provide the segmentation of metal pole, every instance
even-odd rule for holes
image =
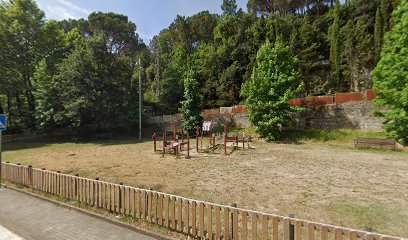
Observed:
[[[139,140],[141,140],[142,128],[142,88],[141,71],[142,71],[141,60],[139,56]]]

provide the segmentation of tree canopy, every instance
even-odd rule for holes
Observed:
[[[306,88],[295,97],[326,94],[338,91],[359,91],[372,87],[371,72],[377,64],[384,46],[383,36],[392,28],[394,23],[390,21],[391,12],[398,6],[399,0],[352,0],[348,1],[322,0],[295,1],[277,0],[247,0],[247,11],[238,8],[235,0],[223,0],[220,9],[221,15],[203,11],[188,17],[179,16],[148,43],[143,43],[137,32],[137,26],[122,14],[94,12],[85,19],[55,21],[46,19],[34,0],[10,0],[0,2],[0,109],[9,115],[10,131],[53,131],[58,128],[69,126],[79,127],[84,124],[98,128],[109,128],[113,127],[130,128],[137,125],[138,105],[138,82],[139,70],[143,80],[143,105],[148,106],[157,114],[170,114],[178,112],[182,104],[185,89],[184,78],[190,70],[194,71],[199,96],[198,105],[200,109],[241,104],[245,99],[240,93],[243,85],[249,82],[257,63],[256,58],[258,50],[269,40],[272,44],[279,38],[286,43],[291,55],[298,57],[299,77]],[[135,67],[140,57],[142,69]]]
[[[257,54],[256,59],[256,65],[252,73],[251,80],[246,83],[242,90],[242,96],[245,97],[245,105],[249,111],[249,118],[251,122],[256,128],[257,132],[268,141],[279,139],[282,130],[290,124],[290,113],[295,112],[297,108],[288,104],[288,100],[292,99],[303,91],[304,85],[300,79],[300,73],[298,65],[298,59],[290,53],[289,47],[285,46],[282,39],[279,36],[274,44],[268,41],[262,45]]]
[[[373,72],[374,81],[374,86],[379,95],[375,102],[378,107],[385,107],[385,109],[378,109],[377,114],[385,119],[385,128],[390,136],[404,143],[408,143],[408,55],[408,0],[401,0],[401,4],[395,11],[392,16],[392,26],[390,32],[386,33],[383,49],[381,53],[381,59]]]

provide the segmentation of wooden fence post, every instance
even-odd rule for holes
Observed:
[[[40,170],[42,170],[41,175],[41,186],[40,190],[42,191],[46,191],[45,186],[45,175],[44,171],[47,169],[43,168]]]
[[[28,173],[29,177],[28,175],[29,180],[28,178],[29,182],[28,180],[29,184],[29,187],[32,187],[33,185],[33,172],[32,167],[30,164],[28,167],[28,171],[29,171]]]
[[[235,209],[231,211],[231,231],[232,239],[237,239],[238,237],[238,213],[236,209]],[[237,204],[232,202],[231,207],[236,208],[237,208]]]
[[[293,224],[289,222],[289,240],[294,240],[295,238],[295,228],[294,224]],[[296,217],[292,214],[287,215],[290,217],[288,218],[292,218]]]
[[[79,174],[75,174],[75,178],[76,176],[75,181],[75,200],[78,201],[80,200],[79,185],[79,178],[78,180]]]
[[[122,195],[122,190],[123,182],[120,182],[119,184],[120,186],[118,188],[118,213],[121,213],[121,210],[123,206],[122,200],[123,202]]]
[[[94,198],[93,205],[97,207],[99,207],[99,204],[98,206],[100,192],[101,190],[99,188],[99,184],[98,182],[94,182],[94,196],[95,196]],[[95,180],[98,181],[99,181],[99,177],[96,177]]]

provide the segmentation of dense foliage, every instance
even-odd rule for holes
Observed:
[[[380,107],[385,107],[385,109],[378,109],[377,114],[385,119],[387,133],[392,137],[399,140],[404,143],[408,143],[408,0],[401,0],[400,6],[393,14],[392,28],[385,36],[383,49],[381,55],[381,59],[377,66],[373,72],[374,81],[374,86],[379,95],[375,102]]]
[[[199,85],[195,77],[195,73],[191,70],[189,70],[184,78],[184,99],[181,103],[180,113],[182,114],[183,121],[183,125],[184,129],[191,133],[194,132],[195,127],[199,126],[202,120],[200,115],[201,111],[199,104],[200,99],[199,92]]]
[[[240,93],[242,85],[250,80],[259,48],[268,40],[273,44],[279,35],[289,48],[289,52],[299,58],[300,78],[305,86],[302,96],[323,94],[336,91],[357,91],[372,87],[370,74],[379,59],[383,43],[382,38],[392,25],[389,21],[392,12],[399,0],[347,0],[341,4],[338,0],[287,1],[283,0],[248,0],[248,12],[237,8],[236,0],[224,0],[221,6],[222,15],[214,14],[204,11],[189,17],[177,16],[168,28],[164,29],[146,46],[136,33],[136,25],[128,20],[127,16],[113,13],[91,13],[87,19],[57,21],[45,19],[44,14],[33,0],[0,0],[0,109],[9,115],[11,130],[52,131],[58,128],[69,126],[92,128],[108,128],[115,127],[130,128],[137,126],[138,104],[138,77],[141,70],[144,106],[150,106],[156,114],[176,113],[180,109],[184,91],[183,78],[190,69],[195,73],[194,77],[198,84],[199,108],[209,108],[239,104],[244,100]],[[142,70],[135,64],[139,57],[142,62]]]
[[[259,49],[256,58],[256,67],[254,67],[251,78],[242,88],[242,95],[245,99],[245,105],[249,111],[249,118],[251,122],[256,128],[257,132],[268,141],[274,140],[278,139],[283,128],[288,126],[290,122],[290,113],[295,112],[297,108],[288,104],[288,100],[295,98],[304,89],[304,85],[299,77],[300,75],[297,58],[291,55],[288,47],[284,45],[283,41],[279,36],[274,45],[268,41]]]

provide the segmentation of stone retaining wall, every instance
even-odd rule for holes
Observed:
[[[373,116],[374,104],[370,101],[358,101],[354,102],[348,102],[340,104],[335,104],[316,106],[311,106],[307,107],[302,111],[293,115],[294,123],[291,128],[298,129],[360,129],[378,131],[382,130],[382,124],[381,119]],[[213,122],[213,126],[221,126],[225,125],[234,126],[239,126],[245,128],[251,127],[246,110],[243,106],[235,106],[229,107],[220,108],[219,113],[215,109],[203,111],[202,115],[204,120]],[[174,115],[167,115],[149,118],[149,123],[158,127],[163,127],[167,129],[171,129],[175,121],[180,127],[181,117],[179,113]],[[331,101],[326,99],[323,101]]]

